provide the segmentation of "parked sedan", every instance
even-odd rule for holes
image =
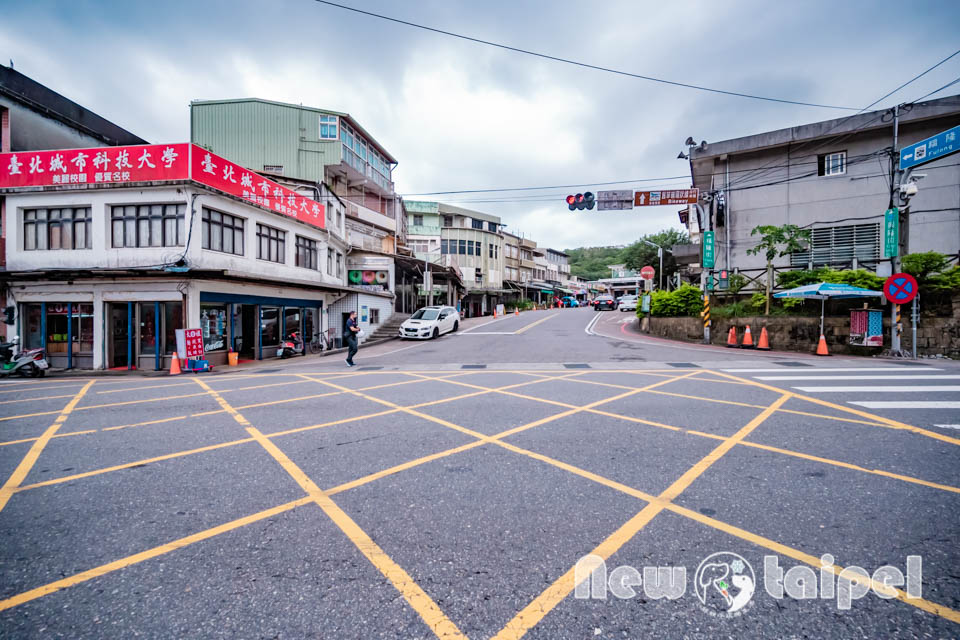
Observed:
[[[617,308],[617,304],[613,297],[609,295],[601,295],[596,298],[594,302],[594,307],[595,311],[605,310],[613,310]]]
[[[564,307],[569,308],[576,308],[580,306],[580,304],[576,298],[571,296],[565,296],[562,300]]]
[[[637,298],[634,296],[623,296],[620,300],[618,306],[618,310],[622,312],[629,311],[636,311],[637,307]]]
[[[404,339],[429,339],[436,338],[445,333],[456,332],[459,327],[460,316],[456,309],[446,306],[429,306],[417,310],[412,316],[402,323],[399,329],[399,338]]]

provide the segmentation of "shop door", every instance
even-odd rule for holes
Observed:
[[[127,357],[128,353],[129,332],[130,328],[128,322],[128,307],[127,303],[110,303],[110,314],[109,319],[110,325],[111,347],[111,356],[110,365],[112,368],[121,367],[126,367],[128,363]],[[137,354],[133,354],[134,358]]]
[[[257,332],[257,309],[256,305],[244,304],[241,308],[239,328],[239,336],[236,340],[236,348],[242,359],[253,359],[256,347],[255,343]]]

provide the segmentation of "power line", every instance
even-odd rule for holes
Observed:
[[[376,18],[460,39],[527,55],[576,66],[633,78],[679,87],[726,95],[772,102],[820,108],[853,111],[857,108],[798,101],[769,97],[730,91],[675,81],[623,71],[550,55],[464,35],[363,10],[325,0],[314,0],[315,2]]]

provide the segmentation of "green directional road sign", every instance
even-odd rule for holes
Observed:
[[[715,254],[714,231],[705,231],[703,239],[702,258],[702,267],[712,269],[715,265]]]
[[[886,211],[884,215],[884,257],[889,258],[895,257],[899,255],[899,212],[898,208],[891,208]]]

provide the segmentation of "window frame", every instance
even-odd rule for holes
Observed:
[[[201,214],[201,249],[232,255],[245,256],[245,225],[246,219],[244,218],[206,207],[202,207]],[[231,229],[233,237],[231,242],[234,251],[225,251],[223,241],[226,229]],[[219,248],[214,248],[213,241],[214,236],[212,232],[216,228],[219,232]],[[237,235],[239,231],[239,252],[237,245]],[[214,214],[218,215],[220,220],[214,221]]]
[[[818,156],[818,175],[821,177],[830,177],[846,175],[847,171],[847,154],[846,150],[827,153]],[[839,166],[833,161],[839,158]]]
[[[313,270],[318,270],[319,260],[318,261],[319,249],[319,242],[314,239],[299,235],[295,235],[295,266]]]
[[[23,210],[21,229],[23,237],[22,244],[24,251],[92,250],[91,228],[92,224],[92,207],[38,207]],[[83,246],[77,246],[78,228],[82,228]],[[56,229],[57,247],[52,246]],[[64,246],[65,237],[71,246]],[[57,212],[57,218],[52,217],[53,212]],[[70,217],[64,217],[65,212]],[[28,243],[28,237],[33,240]],[[70,230],[64,234],[65,229]]]
[[[472,222],[471,227],[474,229],[479,230],[483,230],[484,226],[483,225],[484,221],[480,219],[472,218],[471,219]]]
[[[325,114],[320,114],[318,122],[318,139],[322,141],[335,141],[339,139],[339,133],[340,125],[338,116]],[[328,135],[323,135],[323,131],[326,126]],[[330,136],[331,126],[333,134]]]
[[[148,203],[150,204],[114,205],[110,206],[111,248],[164,248],[185,246],[185,219],[186,203]],[[154,233],[159,233],[159,244],[153,244]],[[167,235],[172,232],[173,240],[169,242]],[[132,231],[132,240],[128,237],[128,231]],[[168,222],[172,222],[172,229],[168,229]]]
[[[285,264],[285,248],[286,246],[285,239],[287,231],[261,223],[257,223],[256,227],[257,245],[257,259],[278,264]],[[264,248],[267,249],[266,253],[267,257],[264,257]],[[264,244],[266,241],[266,248]]]

